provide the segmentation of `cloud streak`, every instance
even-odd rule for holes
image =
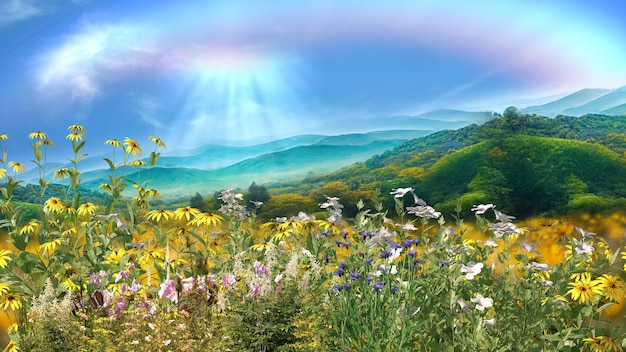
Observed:
[[[49,11],[37,1],[21,0],[8,0],[9,1],[0,4],[0,26],[7,25],[26,20],[46,14]]]

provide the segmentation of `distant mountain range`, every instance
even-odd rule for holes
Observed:
[[[458,110],[442,109],[415,116],[398,116],[361,119],[341,119],[323,122],[310,128],[310,134],[294,136],[275,140],[237,141],[220,141],[190,149],[183,149],[164,152],[149,175],[151,188],[155,188],[166,197],[185,196],[198,192],[204,194],[231,187],[247,187],[251,182],[264,183],[298,179],[311,174],[325,174],[375,156],[411,140],[442,130],[454,130],[473,124],[482,124],[492,117],[491,112],[475,112]],[[608,115],[626,115],[626,86],[618,89],[584,89],[545,104],[521,108],[520,112],[550,117],[559,115],[576,116],[592,113]],[[78,166],[82,173],[82,185],[94,189],[101,183],[108,182],[110,171],[102,158],[112,158],[112,154],[86,157]],[[117,171],[134,180],[145,180],[149,171],[129,168]],[[38,170],[32,169],[23,176],[27,182],[36,184],[39,177]],[[52,172],[60,167],[70,167],[59,163],[46,165],[46,178],[50,179]]]
[[[586,114],[623,115],[626,113],[626,86],[612,90],[608,89],[584,89],[576,92],[554,101],[541,105],[531,106],[521,109],[522,113],[533,114],[549,117],[554,117],[558,115],[579,116]]]

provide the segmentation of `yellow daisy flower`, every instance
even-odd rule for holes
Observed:
[[[7,352],[18,352],[20,351],[18,346],[16,342],[13,340],[12,339],[6,347],[4,351]]]
[[[105,141],[105,145],[109,145],[115,148],[116,147],[121,147],[123,143],[115,139],[110,139],[112,140],[107,140]]]
[[[0,140],[8,140],[9,138],[7,134],[0,134]]]
[[[134,167],[142,167],[146,165],[146,162],[142,160],[134,160],[129,163],[129,166]]]
[[[40,223],[39,222],[35,220],[31,220],[25,225],[24,225],[20,231],[20,234],[24,234],[26,233],[31,234],[35,232],[38,228],[40,225]]]
[[[37,142],[37,146],[42,146],[50,147],[54,146],[54,144],[51,140],[47,139],[42,139]]]
[[[63,241],[59,238],[52,240],[42,244],[39,247],[41,251],[50,253],[55,251],[56,247],[61,245]]]
[[[584,304],[588,302],[592,302],[596,300],[597,296],[602,294],[602,288],[597,280],[591,280],[591,273],[583,273],[587,275],[581,275],[579,279],[575,281],[568,284],[571,288],[567,293],[571,296],[572,299],[577,300],[579,304]]]
[[[175,217],[178,220],[185,218],[188,222],[192,217],[196,218],[195,217],[200,214],[200,212],[198,209],[190,207],[191,206],[187,206],[183,208],[179,208],[174,211]]]
[[[47,138],[47,134],[43,132],[39,131],[36,131],[29,134],[29,136],[30,139],[45,139]]]
[[[12,253],[10,250],[4,249],[0,249],[0,268],[5,268],[12,259],[11,254]]]
[[[71,141],[76,141],[76,142],[84,140],[83,139],[83,134],[82,134],[78,132],[72,132],[67,135],[66,138],[67,139]]]
[[[120,248],[117,250],[115,250],[111,252],[108,256],[105,261],[106,264],[115,265],[119,264],[123,259],[123,258],[126,253],[125,249],[124,248]]]
[[[68,131],[71,132],[76,132],[85,133],[86,130],[85,129],[82,125],[73,124],[68,127]]]
[[[149,139],[154,143],[158,146],[157,147],[165,149],[166,147],[165,143],[159,138],[158,137],[150,136]]]
[[[620,344],[612,338],[607,336],[599,336],[597,337],[590,337],[583,339],[585,346],[592,352],[601,352],[622,351],[621,344]]]
[[[25,167],[21,164],[18,162],[13,161],[9,161],[7,165],[11,168],[12,168],[14,173],[21,173],[25,171]]]
[[[10,290],[11,286],[8,284],[0,282],[0,296],[1,296],[8,293]]]
[[[112,188],[113,189],[111,185],[109,184],[103,183],[99,185],[98,188],[101,188],[105,190],[106,191],[112,192]]]
[[[0,168],[0,180],[6,177],[7,170],[4,168]]]
[[[139,143],[134,140],[127,137],[126,137],[123,143],[124,147],[125,145],[126,147],[125,151],[135,157],[141,154],[141,149]]]
[[[44,204],[44,209],[45,209],[54,213],[60,213],[64,210],[64,206],[61,200],[57,197],[50,197]]]
[[[53,178],[58,179],[65,179],[65,178],[70,176],[70,170],[67,168],[60,168],[53,173]]]
[[[146,189],[146,194],[150,196],[152,196],[158,198],[162,198],[162,197],[158,192],[156,189],[148,189],[147,191]]]
[[[98,206],[90,202],[80,205],[77,211],[78,215],[87,215],[91,216],[97,211],[98,207]]]
[[[149,220],[153,220],[160,223],[161,219],[162,219],[166,221],[171,217],[172,217],[174,213],[170,210],[160,209],[158,210],[153,210],[147,213],[147,219]]]
[[[272,248],[276,247],[276,244],[269,242],[262,242],[264,243],[256,244],[250,247],[250,249],[257,251],[267,251]]]
[[[8,293],[0,297],[0,307],[5,311],[9,309],[15,311],[21,308],[22,306],[22,298],[18,295],[14,293]]]
[[[626,293],[626,286],[623,280],[618,276],[614,274],[604,274],[596,280],[603,291],[603,296],[616,300],[623,298]]]
[[[199,226],[203,225],[208,226],[217,225],[221,224],[221,223],[223,219],[222,217],[216,214],[210,213],[200,213],[195,216],[193,220],[191,220],[190,225],[195,226]]]

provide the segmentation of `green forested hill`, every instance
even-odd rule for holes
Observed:
[[[496,203],[500,209],[521,217],[556,212],[566,212],[578,210],[597,210],[626,205],[626,134],[626,116],[587,115],[580,117],[559,116],[552,118],[519,113],[514,107],[482,125],[472,125],[456,130],[441,131],[422,138],[412,140],[363,162],[342,169],[325,176],[310,177],[300,183],[271,185],[274,193],[297,193],[305,195],[331,182],[340,182],[354,191],[370,191],[391,207],[393,203],[388,191],[398,187],[414,187],[420,196],[446,213],[451,212],[460,200],[465,210],[480,202]]]

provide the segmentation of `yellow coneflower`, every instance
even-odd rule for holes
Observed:
[[[107,257],[105,261],[106,264],[115,265],[119,264],[123,259],[127,252],[126,252],[124,248],[120,248],[112,251]]]
[[[9,344],[6,346],[5,351],[8,352],[18,352],[20,351],[18,346],[16,342],[14,340],[10,340]]]
[[[185,207],[176,209],[174,213],[177,220],[184,218],[189,222],[191,218],[196,216],[200,214],[200,212],[198,209],[190,207],[191,206],[187,206]]]
[[[39,246],[39,247],[42,252],[51,254],[56,248],[62,244],[62,240],[59,238],[57,238],[44,243]]]
[[[115,139],[110,139],[112,140],[107,140],[105,141],[105,145],[109,145],[115,148],[116,147],[121,147],[123,143]]]
[[[7,134],[0,134],[0,140],[8,140],[9,138]]]
[[[111,185],[109,184],[103,183],[99,185],[98,188],[104,189],[106,191],[112,192],[113,189]]]
[[[152,136],[150,136],[149,139],[154,143],[155,143],[158,148],[161,148],[166,149],[166,145],[165,144],[160,138]]]
[[[91,216],[97,211],[98,207],[98,206],[90,202],[80,205],[77,211],[78,215],[86,215]]]
[[[588,302],[593,302],[597,297],[597,295],[602,295],[602,289],[599,284],[599,282],[595,280],[591,280],[591,273],[584,273],[579,279],[575,281],[568,284],[571,288],[567,293],[573,298],[571,299],[577,300],[579,304],[584,304]]]
[[[69,214],[73,214],[76,213],[76,208],[75,210],[72,206],[68,205],[65,205],[63,210]]]
[[[138,263],[140,264],[141,268],[146,269],[146,270],[157,262],[157,260],[161,260],[162,261],[165,256],[165,252],[163,249],[155,248],[154,249],[148,250],[144,255],[139,258]]]
[[[66,138],[67,139],[71,141],[77,141],[75,142],[81,141],[84,139],[83,134],[82,134],[78,132],[72,132],[67,135]]]
[[[146,189],[146,194],[153,197],[158,198],[162,198],[162,197],[158,192],[156,189],[148,189],[147,191]]]
[[[44,204],[44,209],[45,209],[54,213],[59,213],[63,212],[64,208],[65,208],[62,202],[59,198],[55,197],[50,197]]]
[[[18,294],[12,293],[8,293],[0,297],[0,307],[5,311],[9,309],[15,311],[21,308],[22,306],[22,298]]]
[[[147,219],[149,220],[153,220],[157,222],[160,222],[162,218],[165,221],[169,220],[169,218],[173,216],[174,213],[170,210],[161,209],[157,210],[153,210],[147,213]]]
[[[0,268],[5,268],[12,259],[11,254],[12,252],[8,250],[4,249],[0,249]]]
[[[620,344],[612,338],[607,336],[600,336],[596,337],[590,337],[583,339],[585,346],[592,352],[605,352],[618,351],[622,351],[621,344]]]
[[[136,159],[138,160],[134,160],[129,163],[129,166],[134,167],[142,167],[146,165],[146,162],[142,160]]]
[[[222,217],[216,214],[210,213],[200,213],[195,216],[193,220],[190,221],[190,225],[195,226],[199,226],[203,225],[207,226],[218,225],[223,221]]]
[[[13,171],[15,174],[24,172],[25,171],[25,167],[21,164],[19,162],[11,161],[7,164],[11,169],[12,167]]]
[[[276,247],[276,244],[275,244],[271,242],[262,242],[264,243],[256,244],[250,247],[251,250],[260,251],[267,251],[272,248]]]
[[[85,133],[86,130],[85,129],[82,125],[73,124],[68,127],[68,131],[71,132],[76,132]]]
[[[602,294],[606,297],[616,300],[623,298],[626,293],[626,286],[623,280],[618,276],[614,274],[604,274],[596,280],[598,284],[602,289]]]
[[[70,227],[61,233],[62,237],[69,237],[77,234],[77,232],[76,228],[72,227]]]
[[[70,176],[70,170],[67,168],[59,168],[58,170],[54,171],[53,176],[53,178],[62,180],[65,178]]]
[[[6,177],[7,170],[4,168],[0,168],[0,180]]]
[[[33,219],[34,220],[30,220],[26,225],[24,225],[20,231],[20,234],[24,234],[26,233],[31,234],[33,233],[39,228],[40,224],[38,221]]]
[[[45,139],[47,138],[47,134],[43,132],[39,131],[36,131],[29,134],[29,136],[30,139]]]
[[[12,287],[8,284],[0,282],[0,296],[1,296],[9,292],[11,288]]]
[[[141,154],[141,149],[139,143],[134,140],[129,138],[130,137],[125,137],[123,144],[126,148],[125,151],[135,157]]]
[[[54,142],[48,139],[42,139],[37,142],[37,146],[42,146],[50,147],[54,146]]]

